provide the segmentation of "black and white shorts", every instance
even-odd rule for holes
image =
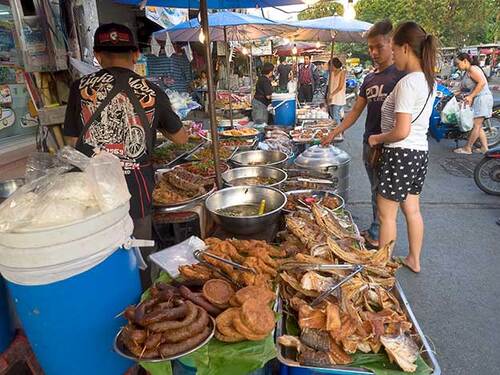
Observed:
[[[378,194],[387,199],[398,202],[403,202],[406,198],[408,194],[419,195],[422,190],[428,166],[428,151],[424,151],[402,148],[393,148],[383,147],[378,173],[379,179],[379,183],[377,189]]]

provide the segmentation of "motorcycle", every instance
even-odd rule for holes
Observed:
[[[483,191],[488,194],[500,196],[500,145],[486,152],[483,158],[476,166],[474,172],[474,180],[477,186]]]
[[[441,112],[444,107],[455,95],[445,86],[441,84],[438,84],[437,89],[437,95],[434,103],[429,125],[429,132],[431,136],[439,142],[442,139],[451,139],[455,141],[458,148],[458,140],[468,140],[470,132],[463,132],[458,128],[457,124],[448,124],[441,121]],[[491,118],[486,119],[483,123],[483,129],[486,135],[489,148],[493,147],[500,143],[500,126],[498,123],[500,120],[500,102],[494,102],[493,114]],[[480,147],[479,141],[477,141],[476,146]]]

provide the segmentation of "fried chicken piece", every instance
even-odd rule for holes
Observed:
[[[212,271],[205,266],[198,264],[192,265],[185,265],[179,266],[179,273],[185,278],[191,280],[196,280],[207,281],[213,277]]]

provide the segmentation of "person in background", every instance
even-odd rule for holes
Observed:
[[[292,67],[291,65],[287,63],[286,58],[287,57],[283,56],[279,57],[280,63],[277,68],[278,80],[278,85],[281,91],[288,91],[288,87],[287,86],[290,79],[290,75]]]
[[[467,53],[460,53],[456,58],[456,65],[460,70],[465,72],[461,84],[461,90],[465,95],[464,102],[472,108],[474,115],[474,126],[469,136],[465,146],[454,150],[455,153],[464,154],[471,154],[473,152],[485,153],[488,149],[488,145],[486,135],[482,127],[485,119],[492,116],[493,102],[493,97],[488,85],[486,77],[482,70],[477,64],[476,60],[471,59]],[[481,148],[473,150],[473,146],[479,137]]]
[[[273,76],[274,66],[272,63],[264,63],[261,70],[261,74],[258,79],[256,83],[255,92],[254,97],[252,101],[252,118],[254,123],[258,124],[265,123],[267,124],[269,120],[269,116],[268,107],[271,103],[271,99],[273,91],[271,80],[272,76]]]
[[[384,101],[391,92],[398,81],[403,77],[404,73],[400,71],[393,65],[391,43],[391,35],[393,28],[390,21],[386,20],[375,23],[367,33],[368,49],[374,64],[375,71],[367,75],[360,89],[359,95],[352,109],[340,124],[322,140],[323,147],[329,144],[338,136],[355,124],[366,107],[367,113],[363,138],[363,160],[371,187],[372,217],[372,222],[369,228],[361,232],[365,239],[368,247],[376,248],[379,244],[379,224],[377,211],[376,194],[378,182],[377,169],[370,161],[373,151],[368,144],[368,137],[373,134],[380,134],[381,108]]]
[[[299,67],[298,79],[299,101],[304,102],[312,102],[314,90],[316,86],[319,79],[317,68],[314,64],[311,63],[311,57],[307,54],[304,58],[304,63],[301,65]]]
[[[424,234],[424,225],[420,209],[420,197],[428,167],[428,147],[427,134],[434,101],[436,96],[435,70],[437,55],[437,40],[432,34],[427,34],[423,28],[414,22],[404,22],[398,26],[393,37],[393,54],[395,65],[399,70],[406,71],[407,75],[400,80],[383,103],[381,113],[381,125],[382,133],[371,135],[368,140],[371,147],[383,145],[378,172],[379,182],[377,189],[377,199],[380,228],[379,246],[382,247],[396,240],[397,232],[397,215],[400,206],[407,224],[409,253],[405,258],[400,258],[398,261],[414,272],[420,272],[420,258]]]
[[[334,58],[329,61],[329,74],[326,98],[326,103],[328,107],[330,115],[338,126],[341,122],[341,112],[342,108],[346,103],[345,95],[346,89],[346,72],[341,61],[337,58]]]
[[[188,136],[179,118],[173,111],[168,97],[160,88],[133,72],[134,66],[140,54],[131,31],[124,25],[111,23],[102,25],[96,30],[94,37],[94,53],[102,68],[99,72],[85,76],[73,83],[70,90],[63,130],[67,143],[91,158],[99,150],[105,150],[117,156],[120,160],[131,197],[130,202],[130,214],[134,223],[134,236],[139,239],[151,239],[152,231],[152,194],[154,186],[154,174],[151,160],[157,129],[173,142],[181,144],[187,142]],[[141,278],[143,288],[147,288],[151,283],[150,275],[142,271]],[[144,258],[148,261],[147,257],[152,250],[141,248]]]

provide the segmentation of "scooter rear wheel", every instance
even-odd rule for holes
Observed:
[[[474,172],[474,178],[475,182],[479,188],[483,191],[488,194],[500,196],[500,159],[490,158],[484,158],[476,165]]]

